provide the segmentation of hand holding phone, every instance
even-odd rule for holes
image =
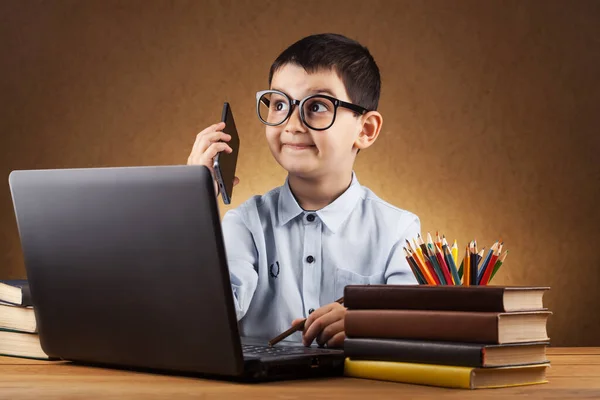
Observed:
[[[222,131],[232,137],[228,144],[232,151],[231,153],[221,151],[214,157],[213,168],[215,174],[215,178],[224,203],[230,205],[233,190],[239,147],[240,142],[231,108],[228,102],[224,102],[221,121],[225,123],[225,127]]]

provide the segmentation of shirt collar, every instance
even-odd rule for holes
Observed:
[[[361,195],[361,187],[353,171],[351,183],[347,190],[330,204],[316,212],[317,215],[326,226],[330,230],[335,233],[346,219],[354,208]],[[280,225],[284,225],[299,215],[305,212],[299,205],[290,188],[288,179],[287,179],[281,190],[278,203],[278,216]]]

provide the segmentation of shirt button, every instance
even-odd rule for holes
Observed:
[[[315,260],[313,256],[311,255],[310,255],[306,257],[306,261],[309,263],[313,263]]]
[[[308,216],[307,214],[307,219],[309,222],[313,222],[315,219],[315,215],[313,214],[309,214]]]
[[[310,308],[312,309],[309,309],[308,314],[309,312],[309,315],[313,313],[315,311],[314,308]]]

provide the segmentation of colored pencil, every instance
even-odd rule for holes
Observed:
[[[447,285],[448,283],[446,280],[444,275],[435,255],[435,253],[432,248],[433,244],[431,243],[427,243],[427,259],[429,263],[433,269],[436,273],[439,279],[441,285]]]
[[[463,285],[468,286],[470,286],[470,279],[471,275],[470,270],[470,245],[467,245],[463,263],[464,267],[463,278]]]
[[[443,242],[443,249],[445,258],[448,266],[452,275],[454,283],[454,285],[461,285],[461,281],[453,258],[448,247],[448,245],[444,237]]]
[[[427,266],[423,261],[419,259],[416,252],[412,248],[410,243],[407,239],[408,250],[405,248],[408,252],[413,258],[415,262],[427,284],[434,285],[438,284],[434,278],[433,279],[432,273]]]
[[[428,252],[427,247],[420,234],[418,234],[418,239],[417,239],[419,246],[421,249],[421,253],[423,257],[424,261],[426,261],[426,256],[427,258]]]
[[[406,248],[404,248],[405,256],[414,275],[419,285],[420,284],[427,284],[427,283],[420,271],[413,258],[409,253]]]
[[[477,280],[478,284],[481,284],[482,280],[482,276],[483,277],[486,270],[490,264],[490,261],[498,245],[498,241],[491,246],[491,247],[483,262],[482,263],[480,270],[478,272],[478,276]]]
[[[484,285],[488,284],[495,265],[499,257],[500,253],[500,246],[501,245],[497,246],[493,253],[489,262],[489,265],[486,271],[483,273],[480,284]]]
[[[453,285],[455,284],[451,275],[450,270],[445,260],[441,249],[439,245],[435,243],[435,255],[444,275],[444,277],[448,285]]]
[[[419,246],[415,238],[413,238],[413,242],[414,250],[417,256],[423,264],[425,263],[424,260],[422,250]]]
[[[269,346],[271,347],[288,337],[292,334],[297,331],[301,331],[304,329],[306,318],[304,318],[293,325],[287,330],[280,334],[274,338],[268,341]],[[344,296],[334,301],[340,304],[344,304]]]
[[[471,242],[470,251],[470,261],[469,259],[470,266],[470,284],[473,285],[477,285],[478,262],[476,257],[477,255],[477,251],[476,242],[475,240]]]
[[[440,249],[442,245],[442,241],[441,238],[439,234],[439,231],[436,231],[436,240],[435,244],[440,246]]]
[[[454,264],[455,266],[458,265],[458,244],[456,240],[454,240],[454,243],[451,249],[451,253],[453,258]]]
[[[439,284],[439,281],[432,266],[428,266],[422,249],[419,245],[416,239],[413,239],[414,244],[415,254],[417,255],[416,260],[423,271],[425,271],[433,282],[432,284]]]
[[[498,260],[495,265],[492,273],[490,279],[490,283],[493,278],[498,270],[502,265],[508,253],[508,251],[507,249]]]
[[[435,272],[441,285],[446,285],[448,284],[435,256],[436,255],[431,255],[427,257],[428,262],[431,267]]]

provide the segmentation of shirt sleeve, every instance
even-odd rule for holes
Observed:
[[[417,234],[420,233],[420,221],[418,217],[414,216],[414,218],[402,233],[400,233],[398,240],[394,244],[390,253],[386,267],[385,278],[386,284],[416,284],[418,283],[408,263],[404,254],[403,248],[408,240],[412,242],[412,239],[417,237]]]
[[[256,248],[251,231],[244,221],[242,213],[238,208],[227,212],[222,221],[222,229],[229,269],[237,320],[241,320],[247,312],[256,289],[258,280],[257,268],[258,264],[258,257]]]

